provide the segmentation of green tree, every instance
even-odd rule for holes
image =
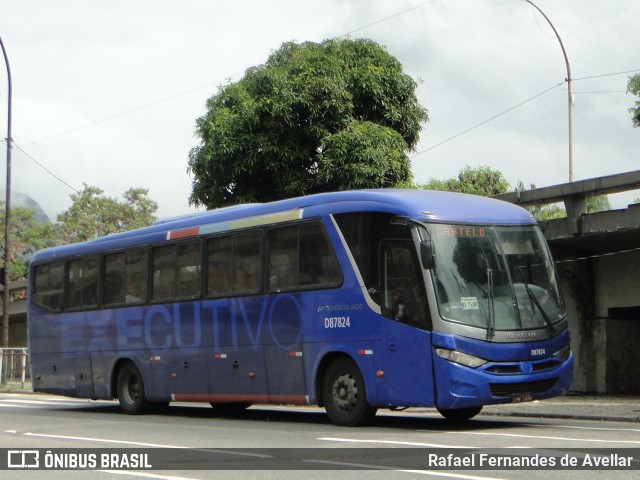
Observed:
[[[438,190],[472,194],[484,196],[492,196],[508,192],[510,189],[510,185],[501,172],[486,166],[477,167],[466,166],[459,173],[457,178],[452,178],[445,180],[431,179],[425,184],[416,187],[430,190]]]
[[[627,92],[640,97],[640,73],[628,78]],[[640,100],[637,100],[634,107],[630,108],[629,111],[632,115],[632,120],[634,127],[640,127]]]
[[[587,213],[596,213],[611,210],[611,206],[607,195],[597,195],[586,198]]]
[[[49,223],[39,223],[36,219],[36,215],[34,211],[28,208],[14,206],[11,210],[10,230],[11,250],[9,265],[9,275],[11,281],[26,277],[31,256],[38,250],[54,246],[59,243],[59,237],[57,227]],[[5,229],[2,228],[0,234],[0,251],[3,259],[5,257],[4,252]],[[0,225],[5,225],[5,213],[4,202],[0,202]]]
[[[196,132],[202,143],[190,151],[188,169],[193,176],[191,203],[211,208],[245,202],[266,201],[332,190],[342,190],[360,187],[391,187],[411,181],[411,172],[407,152],[415,148],[422,122],[428,119],[427,111],[419,105],[415,94],[416,82],[403,72],[401,64],[381,46],[370,40],[334,40],[317,43],[286,43],[269,57],[265,64],[248,69],[240,81],[223,86],[207,101],[207,113],[196,121]]]
[[[73,202],[68,210],[58,215],[58,219],[62,243],[72,243],[85,241],[114,233],[148,226],[156,220],[155,213],[158,207],[156,202],[148,198],[148,189],[138,188],[131,188],[124,193],[121,200],[103,195],[104,191],[97,187],[84,184],[83,191],[70,195]]]

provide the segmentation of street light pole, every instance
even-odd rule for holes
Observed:
[[[541,14],[551,27],[561,47],[565,62],[567,74],[566,80],[568,87],[568,112],[569,134],[569,182],[573,182],[573,117],[572,113],[573,109],[572,84],[571,71],[567,54],[562,41],[556,29],[552,23],[542,10],[530,0],[524,0],[536,9]]]
[[[4,285],[3,306],[2,333],[2,343],[3,347],[9,347],[9,304],[10,300],[9,281],[10,243],[10,223],[11,201],[11,160],[12,138],[11,128],[12,122],[12,86],[10,65],[4,44],[0,36],[0,46],[2,50],[6,66],[8,81],[8,99],[7,122],[7,130],[6,177],[5,229],[4,256],[4,277],[3,281]],[[0,382],[4,380],[0,378]]]

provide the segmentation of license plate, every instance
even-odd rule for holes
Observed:
[[[533,401],[533,394],[531,393],[521,393],[519,394],[514,394],[512,397],[512,403],[518,403],[529,402]]]

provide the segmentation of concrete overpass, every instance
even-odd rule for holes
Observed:
[[[640,349],[637,344],[640,339],[640,204],[631,205],[623,209],[590,214],[586,213],[586,198],[593,195],[603,195],[640,189],[640,170],[521,192],[513,192],[496,197],[525,207],[544,204],[564,202],[568,217],[541,222],[560,274],[560,281],[569,315],[572,334],[572,348],[576,357],[576,367],[572,389],[579,392],[640,395]]]

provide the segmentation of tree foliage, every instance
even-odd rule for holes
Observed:
[[[364,187],[390,187],[410,181],[411,176],[408,152],[417,144],[421,123],[427,120],[427,111],[420,106],[415,95],[416,82],[403,72],[401,64],[381,46],[369,40],[334,40],[317,43],[284,43],[264,64],[249,69],[240,81],[223,86],[207,101],[207,113],[196,121],[196,132],[202,143],[190,152],[188,168],[193,177],[191,203],[211,208],[238,203],[273,200],[331,190],[341,190]]]
[[[472,194],[483,196],[492,196],[508,192],[510,189],[510,184],[499,170],[493,169],[487,166],[482,166],[474,168],[467,166],[458,173],[458,178],[452,178],[445,180],[440,180],[433,178],[423,185],[418,185],[419,188]]]
[[[631,93],[636,96],[640,98],[640,73],[629,78],[627,88],[627,93]],[[640,100],[637,100],[634,107],[630,108],[629,111],[632,115],[632,120],[634,127],[640,127]]]
[[[38,223],[34,210],[22,207],[14,207],[11,209],[10,228],[11,252],[9,264],[9,276],[11,281],[25,278],[31,256],[38,250],[56,245],[59,241],[58,231],[55,226],[49,223]],[[0,232],[0,250],[2,258],[5,258],[5,231],[3,227]],[[4,206],[4,202],[0,202],[0,225],[5,225],[6,212]]]
[[[156,220],[155,213],[158,207],[157,203],[148,197],[148,189],[138,188],[131,188],[122,195],[122,200],[104,195],[104,191],[97,187],[84,184],[83,191],[70,195],[73,202],[69,209],[63,213],[58,215],[61,243],[72,243],[85,241],[114,233],[148,226]]]

